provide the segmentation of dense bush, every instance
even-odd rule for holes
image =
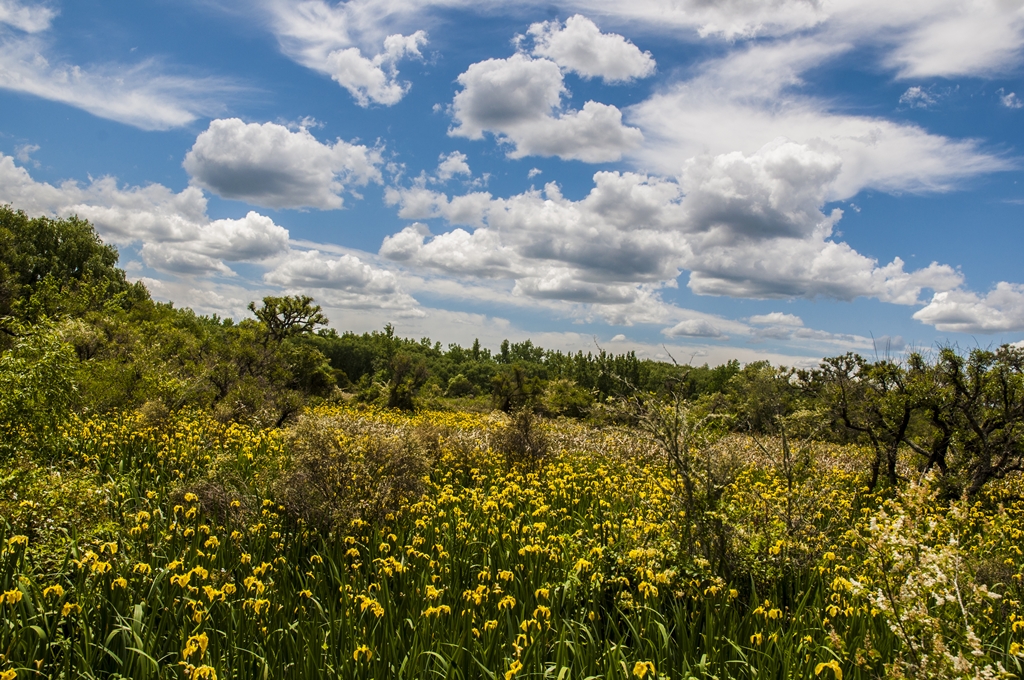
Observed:
[[[305,525],[325,534],[332,534],[347,528],[353,519],[377,522],[420,496],[432,464],[429,446],[413,431],[382,429],[372,422],[336,415],[307,413],[287,434],[287,446],[293,457],[278,482],[278,494],[287,512]]]
[[[528,408],[519,408],[511,413],[507,422],[494,431],[493,438],[493,448],[504,457],[508,469],[519,467],[535,473],[542,465],[549,454],[550,446],[548,438],[538,417]]]

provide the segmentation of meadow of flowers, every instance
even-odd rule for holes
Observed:
[[[629,428],[549,421],[536,426],[546,442],[543,456],[517,461],[497,450],[505,416],[442,412],[403,413],[333,405],[308,411],[297,426],[277,431],[222,424],[200,411],[158,417],[140,411],[76,421],[64,426],[49,458],[5,462],[0,495],[0,679],[57,678],[514,678],[741,678],[1020,677],[1024,652],[1022,589],[1024,506],[1020,477],[1003,479],[979,499],[943,501],[926,478],[904,470],[911,482],[899,490],[872,492],[865,487],[864,450],[822,443],[794,444],[784,453],[779,441],[726,435],[706,445],[706,473],[694,472],[703,517],[687,516],[679,476],[659,447]]]

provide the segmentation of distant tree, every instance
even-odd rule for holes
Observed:
[[[459,373],[448,380],[446,392],[447,396],[453,397],[472,396],[475,391],[474,384],[461,373]]]
[[[313,298],[308,296],[286,296],[282,297],[268,296],[263,298],[263,305],[257,309],[255,302],[250,302],[248,309],[253,312],[257,319],[266,326],[268,340],[279,341],[293,336],[313,333],[320,326],[325,326],[329,321],[321,312],[322,307],[313,304]]]
[[[494,375],[491,381],[492,392],[492,399],[496,407],[507,413],[533,404],[542,387],[540,380],[530,375],[522,364],[516,363],[509,365],[502,365]]]
[[[390,365],[391,376],[388,382],[388,407],[406,410],[414,410],[414,397],[429,378],[429,371],[423,358],[406,352],[397,352],[392,358]]]

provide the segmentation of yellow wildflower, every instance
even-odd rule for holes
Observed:
[[[633,674],[635,677],[642,678],[646,677],[650,673],[653,677],[655,673],[655,668],[652,662],[645,662],[637,661],[633,668]]]
[[[509,669],[505,674],[504,677],[505,680],[509,680],[517,674],[523,668],[523,664],[518,660],[514,660]]]
[[[836,660],[831,660],[827,662],[818,663],[815,667],[815,676],[820,675],[823,670],[827,668],[832,670],[836,680],[842,680],[843,674],[841,668]]]

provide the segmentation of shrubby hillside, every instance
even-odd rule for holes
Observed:
[[[762,363],[691,367],[593,351],[567,354],[507,340],[497,350],[399,338],[391,327],[365,335],[337,331],[308,297],[268,297],[250,305],[251,319],[220,319],[155,301],[117,267],[117,256],[83,220],[37,218],[0,206],[0,679],[48,677],[219,678],[805,678],[1020,678],[1024,638],[1024,553],[1024,350],[1009,346],[871,361],[853,354],[825,359],[817,369],[799,371]]]

